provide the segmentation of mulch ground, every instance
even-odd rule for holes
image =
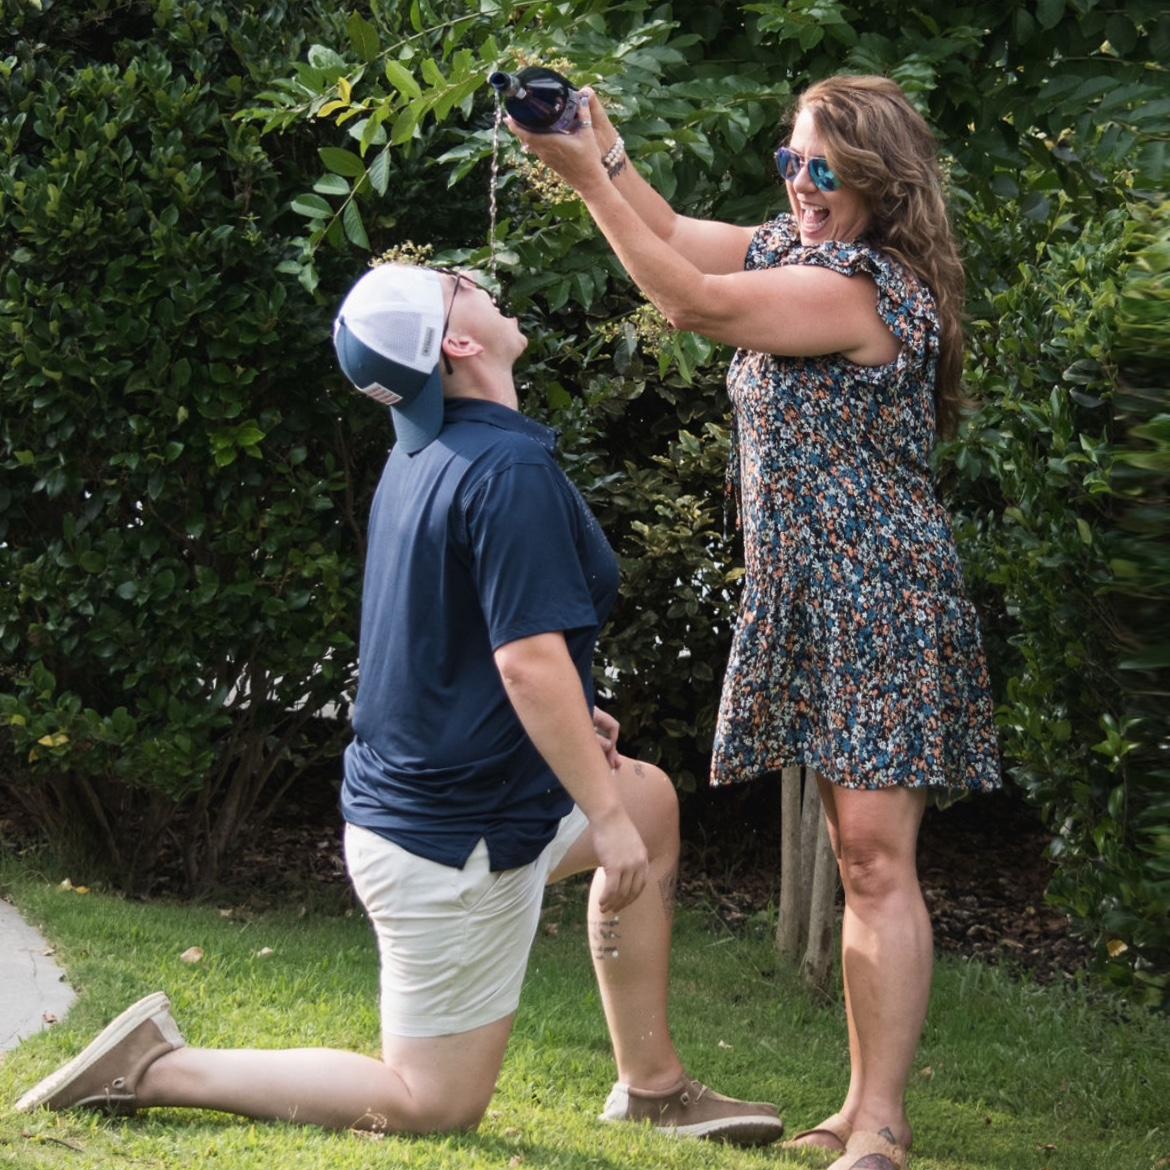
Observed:
[[[945,810],[929,809],[920,834],[918,861],[920,880],[933,925],[936,950],[1026,971],[1040,982],[1069,979],[1090,962],[1091,948],[1072,936],[1069,919],[1046,904],[1044,894],[1054,869],[1044,854],[1049,838],[1030,810],[1016,798],[1000,795],[966,799]],[[730,926],[740,925],[779,900],[779,791],[777,782],[763,781],[737,789],[717,790],[684,799],[682,898],[710,903]]]

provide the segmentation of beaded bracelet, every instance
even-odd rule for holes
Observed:
[[[615,142],[602,158],[602,162],[611,180],[615,178],[625,166],[625,143],[619,135]]]

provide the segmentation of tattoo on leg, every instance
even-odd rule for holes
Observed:
[[[677,877],[677,870],[673,870],[660,880],[659,886],[665,912],[668,919],[672,917],[676,901]]]
[[[620,939],[619,919],[616,915],[610,918],[590,921],[589,928],[593,956],[597,959],[615,959],[619,957],[618,943]]]
[[[638,777],[643,777],[645,774],[644,766],[639,762],[635,762],[633,765],[633,770]]]

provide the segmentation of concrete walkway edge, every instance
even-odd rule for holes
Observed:
[[[77,997],[67,983],[63,972],[53,959],[50,945],[39,932],[27,923],[11,903],[0,898],[0,1051],[15,1049],[23,1040],[49,1026],[48,1016],[63,1019]]]

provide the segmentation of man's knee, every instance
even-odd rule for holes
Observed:
[[[417,1132],[434,1133],[470,1132],[476,1130],[486,1112],[488,1100],[480,1102],[466,1102],[446,1101],[436,1104],[425,1116],[426,1125]]]
[[[679,835],[679,804],[676,790],[669,776],[660,768],[648,762],[623,758],[622,770],[624,774],[623,801],[652,855],[663,852],[677,852]]]
[[[652,764],[639,763],[635,766],[642,767],[646,771],[645,781],[651,788],[661,811],[677,822],[679,811],[679,805],[677,791],[670,777],[660,768]]]
[[[509,1016],[470,1030],[430,1037],[385,1036],[383,1043],[383,1065],[389,1079],[387,1094],[405,1099],[403,1132],[434,1133],[473,1130],[480,1123],[493,1096],[513,1018]]]
[[[413,1094],[407,1112],[401,1123],[396,1128],[389,1123],[387,1115],[372,1109],[355,1123],[354,1128],[377,1132],[392,1131],[420,1135],[465,1132],[476,1130],[485,1114],[492,1094],[476,1095],[458,1091],[453,1087],[450,1093],[429,1093],[425,1096]]]

